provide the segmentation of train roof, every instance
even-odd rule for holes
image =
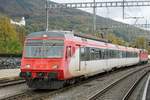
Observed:
[[[66,36],[64,34],[66,33],[63,31],[58,31],[60,32],[56,31],[51,31],[45,32],[47,31],[42,31],[40,32],[34,32],[28,35],[27,38],[32,38],[43,37],[43,35],[47,35],[49,37],[62,37],[62,38]]]
[[[73,37],[74,36],[83,38],[88,39],[99,41],[104,42],[110,42],[108,40],[100,38],[94,37],[96,36],[81,34],[82,33],[78,33],[71,31],[51,31],[45,32],[47,31],[43,31],[39,32],[34,32],[28,35],[27,38],[33,38],[44,37],[42,36],[47,35],[47,37],[56,37],[63,38],[67,37],[65,38],[69,37]]]
[[[120,46],[122,45],[117,45],[110,43],[109,42],[109,41],[104,39],[98,38],[95,37],[95,36],[80,34],[81,33],[76,33],[72,31],[51,31],[45,32],[47,31],[43,31],[39,32],[34,32],[28,35],[27,38],[39,38],[44,37],[45,34],[47,37],[53,37],[58,38],[56,37],[61,38],[71,38],[78,37],[87,39],[91,40],[100,41],[102,43],[109,43],[107,45],[109,48],[122,50],[133,51],[139,51],[139,49],[130,47]]]

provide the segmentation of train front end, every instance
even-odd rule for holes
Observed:
[[[65,64],[64,61],[65,59],[64,54],[65,56],[64,47],[64,38],[62,34],[60,35],[53,33],[40,32],[38,33],[33,33],[29,35],[26,39],[24,46],[23,57],[22,56],[21,66],[21,70],[20,77],[24,78],[26,80],[27,84],[30,88],[43,89],[57,89],[64,86],[64,74],[66,70]]]

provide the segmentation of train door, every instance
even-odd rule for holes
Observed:
[[[87,61],[86,63],[87,57],[86,48],[84,47],[80,47],[80,71],[84,72],[85,71],[87,66]]]
[[[85,54],[85,47],[83,47],[79,45],[77,45],[76,48],[78,48],[76,54],[75,52],[76,56],[75,54],[75,58],[74,61],[75,59],[76,71],[83,72],[84,72],[86,67]]]
[[[80,64],[81,64],[80,61],[80,45],[76,45],[76,49],[77,47],[76,51],[77,50],[75,54],[75,60],[74,58],[75,62],[74,60],[75,63],[76,71],[81,71]]]
[[[107,52],[107,56],[105,64],[106,64],[106,68],[104,69],[108,69],[110,65],[109,63],[109,59],[110,53],[109,49],[105,49],[107,50],[106,54]]]
[[[77,45],[73,47],[69,46],[67,46],[67,55],[70,56],[70,66],[71,66],[73,71],[78,71],[76,72],[80,71],[80,47],[81,46]],[[72,56],[71,57],[71,55],[72,55]],[[67,56],[67,58],[68,58],[68,57]]]
[[[70,66],[72,66],[72,69],[78,73],[78,72],[81,73],[79,72],[83,73],[81,72],[85,71],[86,66],[85,53],[85,48],[80,46],[81,45],[76,45],[75,47],[67,46],[67,58],[70,58]]]

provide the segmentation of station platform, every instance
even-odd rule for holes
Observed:
[[[146,100],[150,100],[150,82],[149,82],[147,90],[146,99]]]
[[[142,100],[150,100],[150,74],[145,85],[145,86],[143,94]]]
[[[0,80],[9,80],[10,79],[11,80],[19,78],[20,69],[1,69],[0,72]]]

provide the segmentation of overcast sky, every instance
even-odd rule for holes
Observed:
[[[124,19],[123,21],[122,16],[122,8],[97,8],[97,15],[98,15],[109,18],[119,21],[126,23],[133,24],[135,23],[135,19]],[[125,8],[125,17],[145,17],[143,18],[138,20],[137,23],[140,24],[140,23],[142,24],[146,23],[146,20],[149,20],[150,18],[150,7],[131,7],[129,8]],[[60,3],[76,2],[93,2],[93,0],[50,0],[52,1]],[[92,9],[88,8],[84,9],[81,9],[86,11],[92,13]],[[120,1],[118,0],[96,0],[97,2],[104,1]],[[150,23],[150,21],[147,22],[149,23]],[[130,1],[132,0],[128,0]]]

